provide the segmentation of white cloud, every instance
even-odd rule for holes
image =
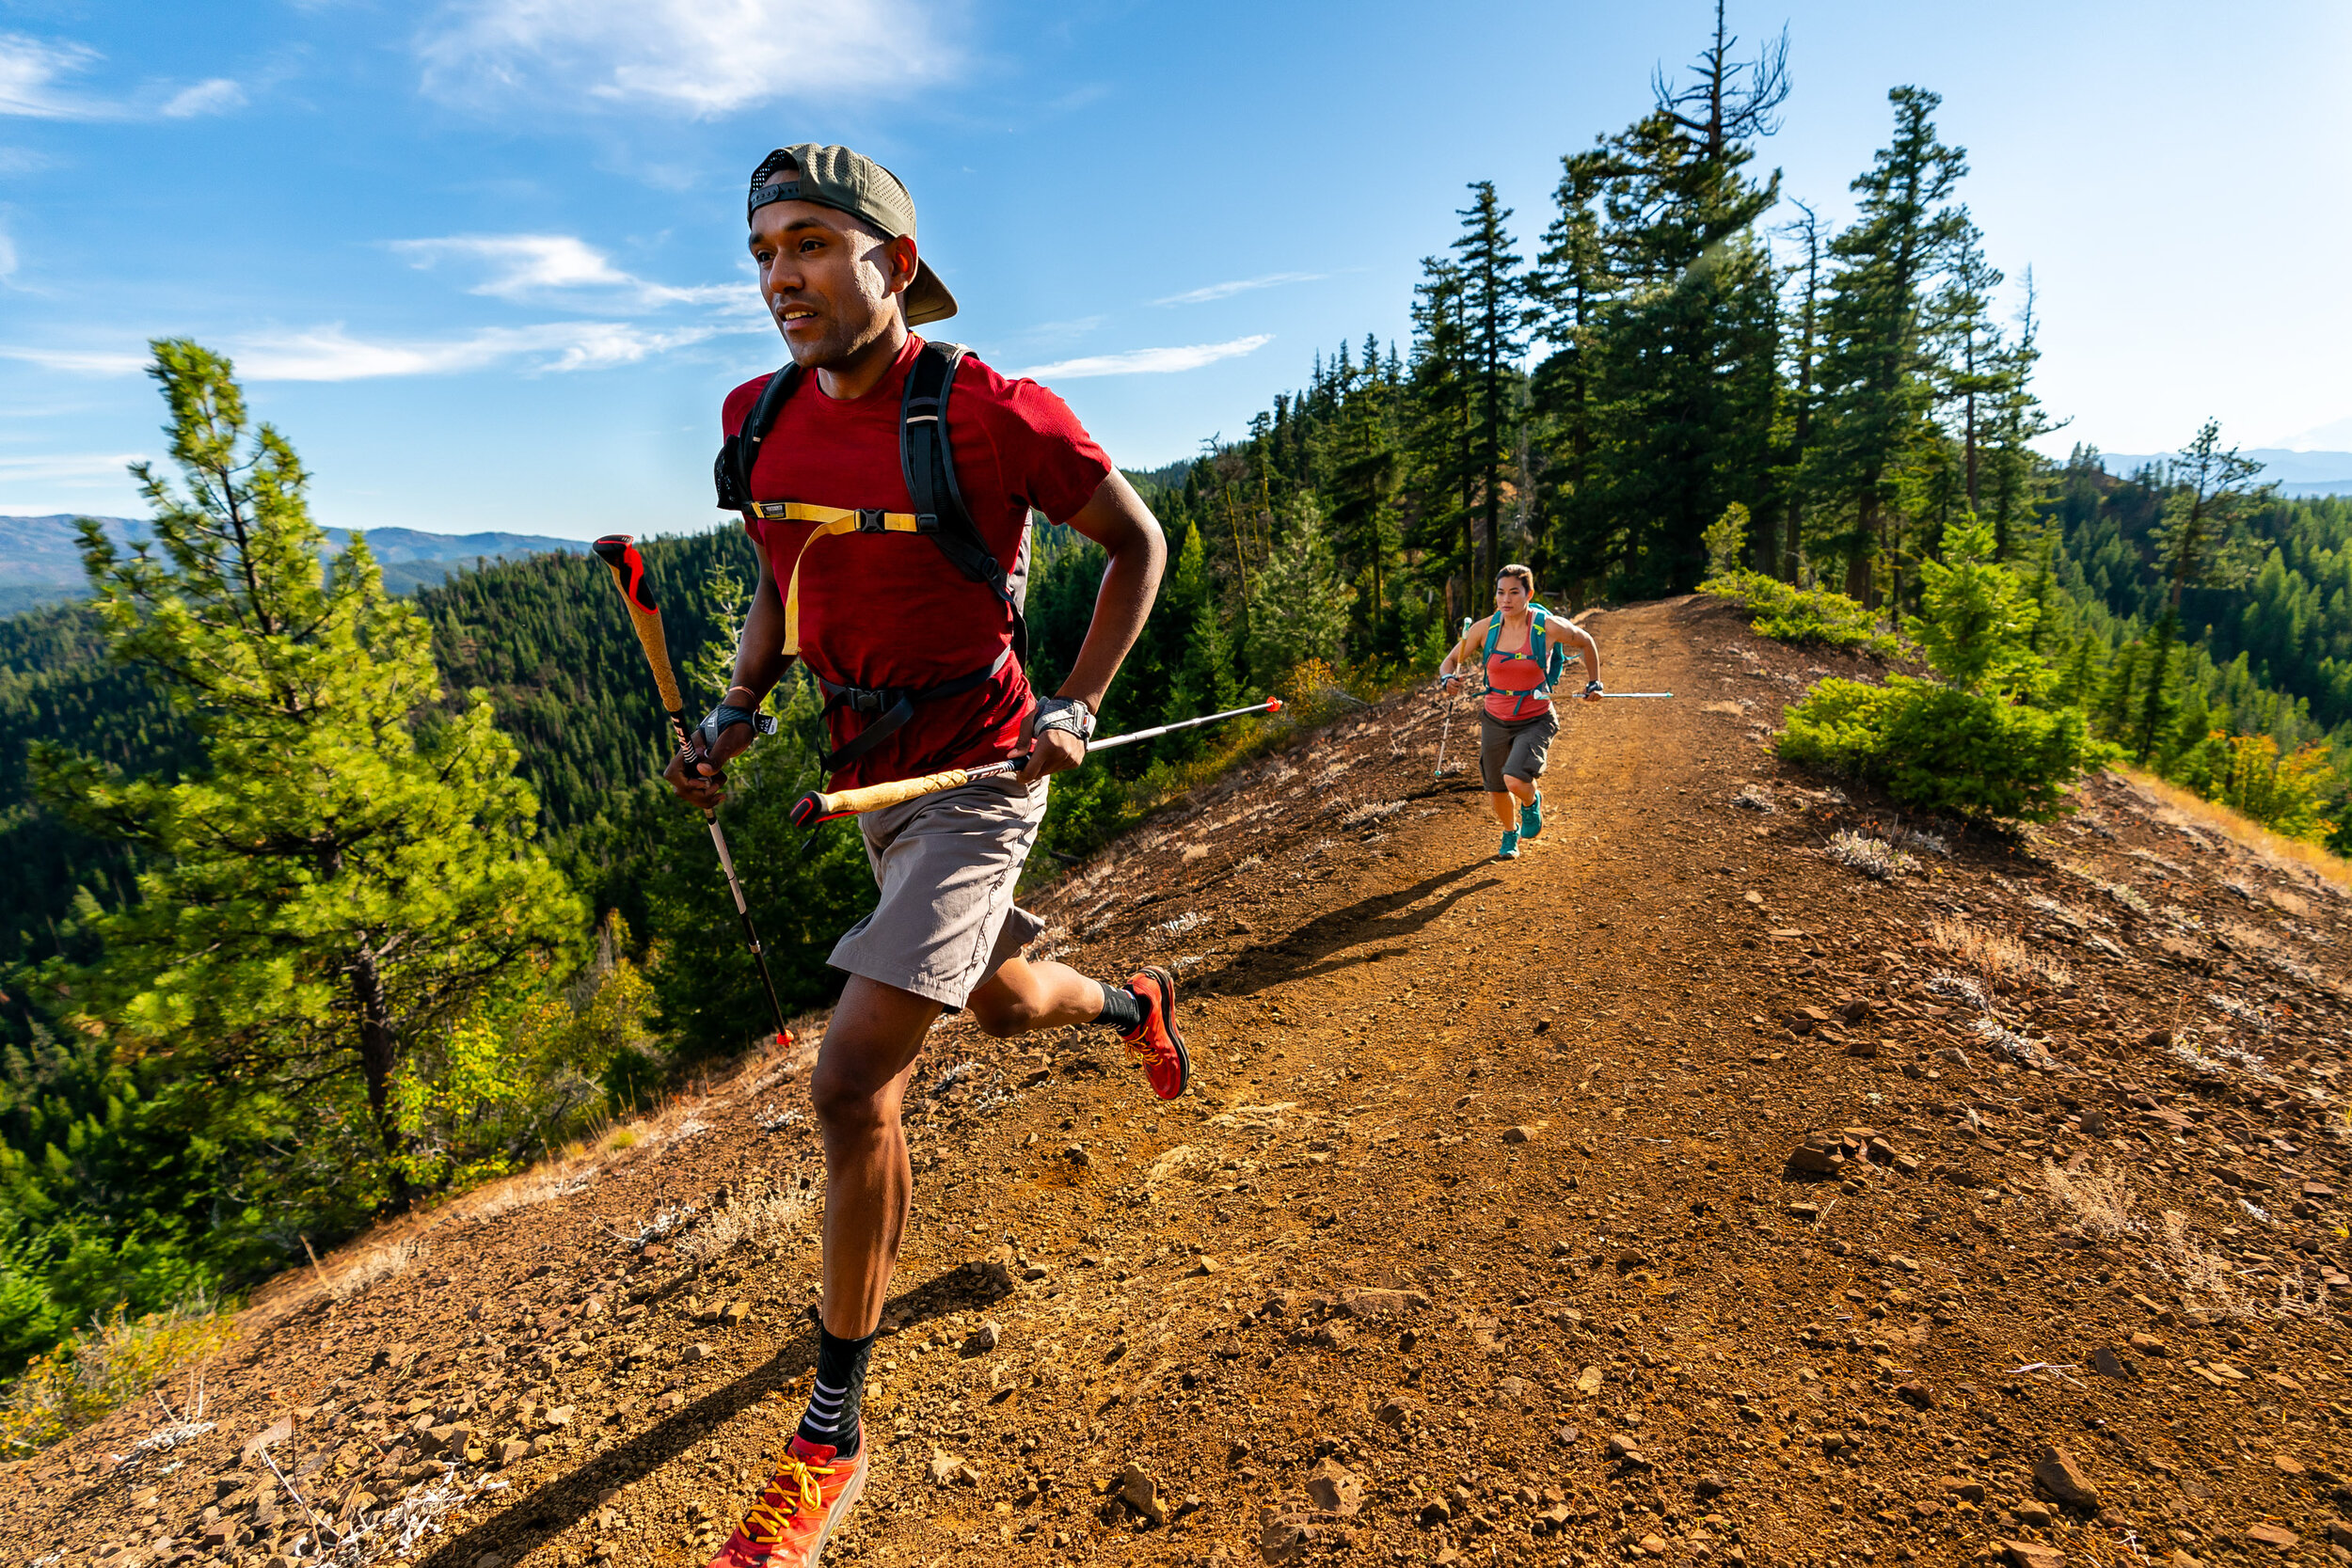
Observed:
[[[35,364],[46,369],[102,375],[135,373],[142,370],[150,360],[148,355],[103,351],[56,350],[0,344],[0,357]]]
[[[391,242],[391,249],[415,259],[415,265],[428,268],[446,257],[485,262],[491,274],[469,292],[507,299],[522,299],[553,292],[596,290],[621,292],[639,304],[756,302],[755,291],[742,284],[680,288],[650,282],[614,267],[605,255],[576,236],[518,234],[449,237]]]
[[[223,112],[242,106],[246,101],[243,87],[229,78],[211,78],[174,92],[158,103],[150,98],[138,103],[87,97],[63,90],[64,79],[86,71],[103,57],[96,51],[73,42],[49,42],[21,34],[0,34],[0,116],[95,121],[138,119],[156,114],[176,119]]]
[[[0,483],[106,480],[123,481],[129,464],[143,460],[145,453],[43,454],[19,457],[0,455]]]
[[[1204,303],[1227,298],[1248,291],[1295,283],[1319,281],[1328,275],[1291,272],[1267,275],[1253,278],[1221,282],[1152,301],[1158,307]]]
[[[727,334],[770,332],[772,325],[763,316],[747,322],[716,322],[658,329],[620,321],[561,321],[514,327],[486,327],[459,337],[437,339],[373,339],[352,336],[341,323],[298,331],[240,336],[221,333],[216,341],[242,378],[253,381],[332,382],[457,373],[510,366],[527,374],[597,370],[630,364]],[[110,375],[137,373],[148,367],[148,354],[0,345],[0,357],[33,363],[51,370]]]
[[[1133,374],[1179,372],[1192,370],[1227,358],[1248,355],[1271,341],[1271,335],[1260,334],[1214,344],[1150,348],[1107,355],[1079,357],[1009,372],[1013,376],[1051,381]]]
[[[230,112],[246,103],[246,95],[238,83],[229,78],[212,78],[185,88],[175,94],[162,105],[160,112],[167,118],[182,119]]]
[[[249,339],[230,347],[239,373],[251,379],[329,382],[463,372],[516,361],[532,371],[557,372],[601,369],[641,361],[654,355],[703,341],[722,330],[710,325],[655,332],[619,322],[559,322],[522,327],[487,327],[462,338],[434,341],[369,341],[351,337],[340,324],[294,334]]]
[[[0,34],[0,114],[45,119],[89,119],[115,118],[110,106],[61,92],[58,86],[64,78],[85,70],[100,57],[94,51],[77,44],[53,44],[20,34]]]
[[[419,40],[426,89],[441,97],[478,101],[514,98],[652,103],[700,118],[778,99],[900,91],[946,78],[960,66],[959,53],[941,32],[935,8],[919,0],[451,0]]]

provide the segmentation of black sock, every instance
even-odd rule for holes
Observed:
[[[1143,1026],[1148,1017],[1147,1005],[1129,989],[1103,984],[1104,1002],[1103,1009],[1096,1022],[1114,1028],[1123,1035],[1132,1033]]]
[[[846,1459],[855,1454],[860,1447],[859,1418],[867,1363],[877,1335],[873,1334],[855,1339],[838,1338],[819,1325],[819,1354],[810,1403],[799,1425],[799,1434],[807,1442],[834,1447],[837,1458]]]

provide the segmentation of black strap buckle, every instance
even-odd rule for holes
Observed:
[[[866,533],[886,531],[887,512],[882,509],[855,509],[858,521],[857,531]]]

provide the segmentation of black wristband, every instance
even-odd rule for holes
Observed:
[[[707,715],[695,731],[705,756],[711,754],[721,735],[738,724],[750,725],[757,736],[772,735],[777,730],[776,721],[766,714],[723,702]]]

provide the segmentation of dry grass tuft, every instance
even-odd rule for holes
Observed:
[[[1990,979],[2016,984],[2040,983],[2061,989],[2074,983],[2070,970],[2059,960],[2039,954],[2015,938],[1978,927],[1967,921],[1936,916],[1927,922],[1926,929],[1931,941]]]
[[[401,1275],[429,1255],[431,1244],[422,1239],[409,1239],[373,1247],[327,1283],[326,1288],[331,1298],[338,1303],[350,1301],[381,1281]]]
[[[452,1213],[453,1219],[481,1224],[506,1213],[576,1194],[587,1189],[593,1178],[593,1169],[542,1165],[480,1190]]]
[[[2133,1215],[2134,1197],[2125,1176],[2113,1168],[2069,1171],[2045,1159],[2042,1166],[2043,1181],[2060,1207],[2073,1214],[2084,1234],[2101,1238],[2130,1234],[2145,1228]]]
[[[2275,869],[2297,871],[2323,879],[2341,892],[2352,892],[2352,863],[2315,845],[2283,836],[2229,808],[2208,800],[2181,786],[2134,768],[2119,768],[2115,771],[2158,802],[2157,819],[2172,825],[2201,828],[2233,840]]]
[[[2187,1306],[2247,1320],[2259,1316],[2258,1305],[2243,1291],[2228,1259],[2205,1249],[2187,1229],[2186,1216],[2168,1210],[2162,1215],[2162,1247],[2151,1257],[2156,1269],[2175,1284]]]
[[[1918,863],[1916,858],[1884,840],[1849,830],[1840,830],[1830,837],[1825,852],[1832,861],[1876,879],[1890,880],[1915,870]]]
[[[707,1261],[741,1245],[762,1246],[785,1234],[813,1207],[812,1194],[806,1191],[743,1197],[733,1200],[726,1207],[706,1211],[677,1244],[679,1255],[696,1261]]]

